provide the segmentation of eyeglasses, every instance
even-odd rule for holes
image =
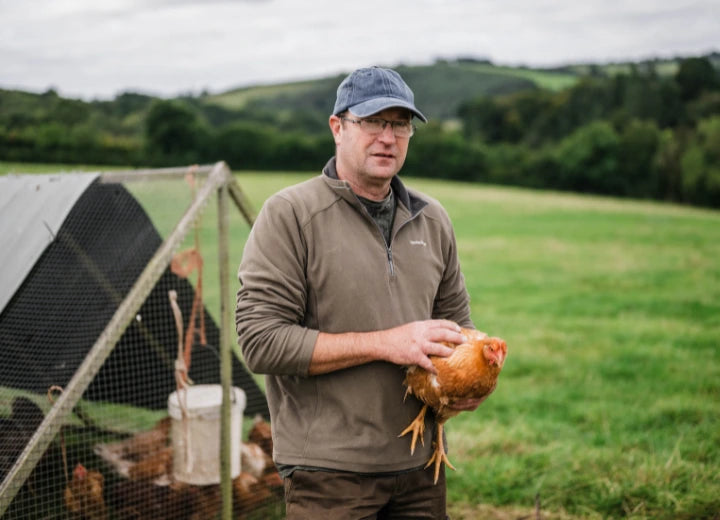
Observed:
[[[372,117],[361,119],[352,119],[341,115],[340,119],[359,125],[361,129],[370,135],[377,135],[383,132],[389,123],[395,137],[402,138],[409,138],[415,133],[415,127],[409,120],[388,120],[381,118]]]

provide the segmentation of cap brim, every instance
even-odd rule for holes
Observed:
[[[428,119],[412,104],[400,99],[392,97],[378,97],[347,108],[353,113],[360,117],[367,117],[389,108],[405,108],[409,110],[419,119],[426,124]]]

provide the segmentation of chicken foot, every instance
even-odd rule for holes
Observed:
[[[444,425],[440,422],[437,426],[437,430],[434,454],[428,461],[425,468],[427,468],[434,463],[435,466],[434,471],[434,484],[437,484],[439,476],[440,468],[443,462],[451,469],[455,470],[455,467],[450,462],[445,452],[443,437],[443,433]]]
[[[411,455],[414,453],[418,436],[420,437],[421,443],[424,447],[424,442],[425,416],[429,405],[424,405],[423,407],[416,417],[410,424],[398,437],[402,437],[408,433],[412,432],[411,449]]]

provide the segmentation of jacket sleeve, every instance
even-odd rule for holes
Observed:
[[[433,310],[433,318],[451,320],[466,328],[475,328],[471,320],[470,301],[463,274],[460,267],[456,240],[450,219],[443,209],[442,213],[445,218],[445,232],[444,242],[445,268],[442,279],[435,298]]]
[[[301,225],[290,202],[278,194],[267,200],[253,226],[245,247],[238,274],[241,287],[237,295],[235,320],[239,344],[248,367],[255,373],[282,375],[307,375],[313,350],[319,331],[303,327],[307,297],[307,286],[304,275],[307,253]]]

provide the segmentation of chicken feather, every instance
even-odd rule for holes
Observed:
[[[462,334],[468,339],[465,343],[458,345],[446,344],[455,350],[449,357],[429,356],[438,373],[432,374],[417,366],[412,366],[407,369],[404,383],[406,387],[405,399],[409,395],[413,395],[424,404],[419,414],[400,435],[400,437],[412,432],[411,453],[414,453],[418,436],[423,443],[424,420],[428,407],[434,411],[437,428],[434,452],[426,466],[435,465],[434,482],[438,480],[440,468],[443,462],[454,470],[445,453],[443,438],[444,423],[462,411],[452,407],[457,402],[467,399],[482,399],[488,396],[495,388],[499,374],[503,367],[508,347],[503,339],[487,336],[484,332],[468,329],[461,329]]]

